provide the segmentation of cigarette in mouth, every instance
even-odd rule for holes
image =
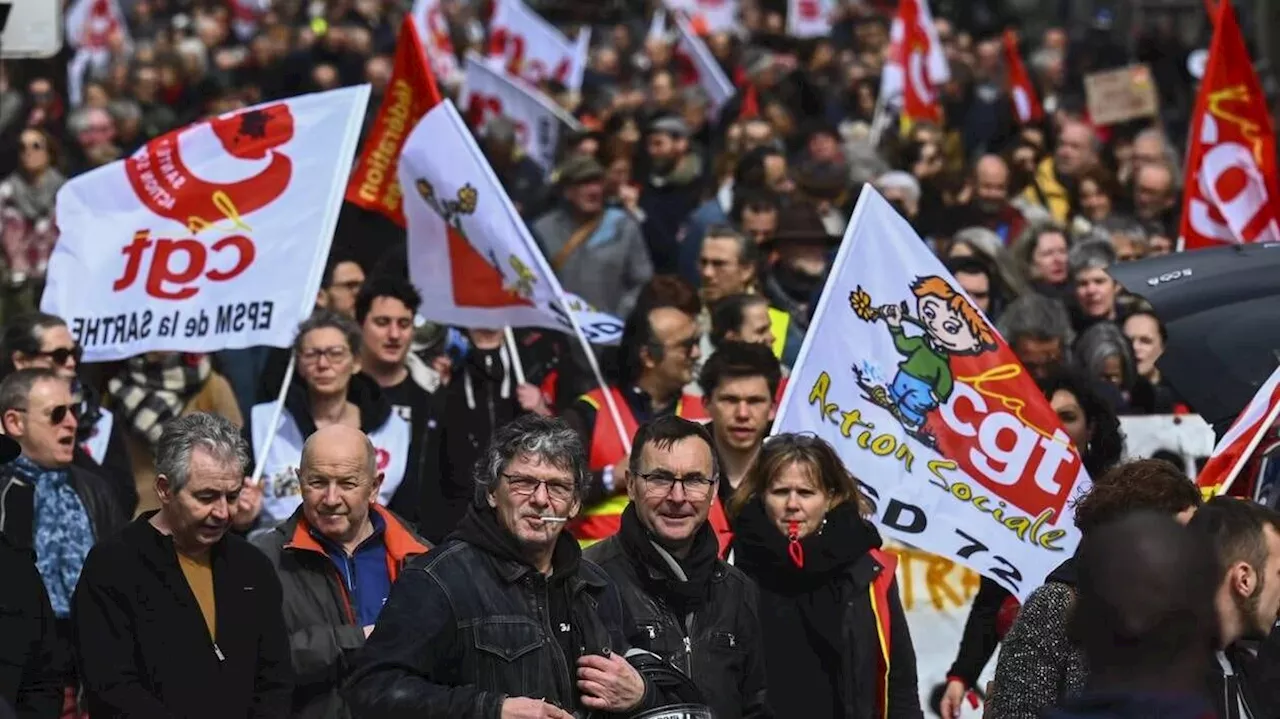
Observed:
[[[539,519],[544,522],[554,523],[558,523],[567,522],[567,518],[560,517],[554,516],[538,516]]]

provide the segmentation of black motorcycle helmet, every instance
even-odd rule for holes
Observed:
[[[648,682],[652,683],[664,699],[663,706],[631,715],[631,719],[715,719],[712,710],[705,703],[702,693],[689,677],[674,666],[653,653],[634,649],[627,654],[626,658]]]

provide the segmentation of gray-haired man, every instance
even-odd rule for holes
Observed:
[[[248,450],[236,427],[221,417],[197,412],[168,422],[158,445],[156,491],[162,508],[142,515],[119,534],[96,545],[87,557],[71,606],[77,653],[90,714],[95,717],[277,718],[289,715],[292,674],[278,579],[266,557],[244,540],[227,532],[244,478]]]
[[[591,712],[627,714],[656,702],[658,692],[625,660],[624,610],[617,590],[600,567],[582,558],[577,542],[563,531],[565,521],[577,514],[588,475],[583,448],[577,434],[561,420],[528,414],[497,430],[477,470],[477,499],[447,541],[426,555],[410,561],[394,587],[347,688],[347,701],[355,717],[409,716],[446,719],[569,719]]]

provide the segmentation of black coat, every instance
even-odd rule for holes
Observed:
[[[694,614],[687,635],[682,621],[662,598],[651,596],[642,585],[637,571],[643,560],[629,557],[619,536],[615,535],[590,547],[584,555],[606,571],[617,586],[634,624],[634,631],[629,632],[639,648],[655,653],[673,664],[693,680],[718,719],[773,717],[765,698],[765,657],[760,641],[757,587],[744,573],[718,559],[710,577],[707,599]]]
[[[129,518],[119,504],[118,494],[109,480],[73,464],[69,467],[70,483],[76,492],[88,516],[95,540],[100,541],[111,536],[127,523]],[[11,468],[7,467],[0,471],[0,529],[18,548],[30,550],[34,547],[35,520],[34,509],[34,487],[16,476]]]
[[[278,719],[289,714],[292,680],[288,642],[282,614],[282,587],[266,557],[244,539],[228,534],[211,550],[217,622],[217,640],[211,642],[205,620],[181,569],[171,537],[162,534],[149,524],[153,511],[138,518],[115,537],[97,544],[87,557],[72,603],[72,625],[89,714],[96,719],[199,719]]]
[[[0,601],[0,700],[13,706],[19,719],[55,719],[61,715],[64,688],[70,659],[56,633],[55,620],[48,596],[36,567],[31,552],[17,547],[0,532]]]

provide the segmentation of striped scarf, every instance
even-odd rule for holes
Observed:
[[[211,364],[207,355],[195,354],[167,353],[158,359],[150,359],[145,354],[130,358],[122,372],[108,381],[108,391],[114,407],[125,419],[132,433],[145,440],[153,447],[158,443],[165,423],[181,414],[188,401],[201,390],[211,374]]]

